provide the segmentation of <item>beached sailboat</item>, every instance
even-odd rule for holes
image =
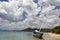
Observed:
[[[33,36],[38,38],[42,39],[43,33],[44,32],[41,32],[42,25],[41,24],[39,32],[38,30],[36,30],[33,32]],[[41,9],[39,13],[41,13],[44,5],[43,6],[44,2],[40,2],[42,3],[37,3],[37,6],[40,7],[41,7]],[[38,15],[39,15],[39,14],[38,13]]]
[[[33,33],[33,35],[34,37],[42,39],[43,33],[37,30],[36,29]]]

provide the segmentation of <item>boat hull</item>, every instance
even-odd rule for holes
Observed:
[[[42,39],[43,33],[36,33],[32,35],[34,36],[34,37]]]

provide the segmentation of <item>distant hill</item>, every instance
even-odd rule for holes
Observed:
[[[36,28],[27,28],[20,31],[26,31],[31,32],[35,30],[40,30]]]
[[[16,32],[24,31],[28,32],[32,32],[36,30],[41,30],[37,28],[25,28],[27,29],[19,30],[6,30],[0,29],[0,31],[4,31],[13,32],[18,31]],[[42,32],[49,32],[51,30],[49,29],[41,29]]]
[[[27,28],[21,31],[25,31],[32,32],[36,30],[40,30],[40,29],[36,28]],[[42,32],[50,32],[51,29],[41,29],[41,31]]]

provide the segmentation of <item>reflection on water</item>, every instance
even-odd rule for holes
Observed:
[[[31,32],[0,32],[0,40],[40,40],[40,39],[33,37],[33,33]]]

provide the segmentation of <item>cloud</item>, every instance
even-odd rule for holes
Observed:
[[[56,9],[56,6],[58,6],[60,2],[58,1],[60,0],[38,0],[38,2],[37,3],[33,2],[37,0],[8,0],[8,2],[2,1],[4,2],[0,2],[0,29],[11,30],[21,30],[29,27],[34,28],[54,28],[52,27],[60,25],[60,18],[58,17],[60,14],[60,9]],[[38,6],[39,4],[39,8]]]

